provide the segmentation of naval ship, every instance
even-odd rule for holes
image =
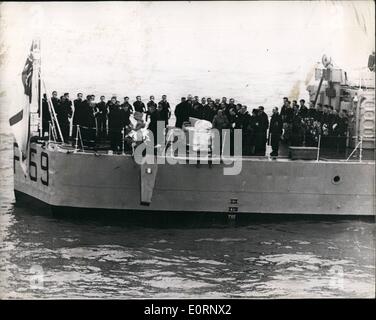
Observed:
[[[14,152],[14,188],[17,202],[20,196],[27,196],[47,204],[53,211],[79,209],[100,209],[102,213],[112,210],[135,213],[148,212],[157,215],[162,212],[175,213],[208,213],[235,217],[245,214],[270,214],[375,216],[374,190],[375,164],[373,157],[365,157],[366,153],[373,155],[375,146],[375,74],[371,67],[362,72],[362,78],[356,82],[350,82],[345,71],[334,66],[325,55],[315,71],[315,82],[307,87],[312,102],[333,105],[335,110],[347,110],[351,118],[347,138],[347,148],[351,151],[348,157],[341,159],[322,156],[320,147],[290,147],[288,156],[273,158],[266,156],[234,156],[230,162],[198,154],[181,156],[162,148],[154,157],[154,161],[138,163],[132,153],[117,154],[102,150],[92,150],[81,146],[79,136],[73,144],[63,140],[52,102],[48,96],[49,108],[52,120],[48,139],[42,136],[41,124],[42,114],[41,101],[42,93],[48,94],[41,71],[40,42],[34,41],[22,75],[27,98],[22,110],[10,119],[12,127],[23,126],[23,131],[15,135]],[[241,171],[234,175],[224,175],[224,169],[233,167],[237,161],[241,161]],[[193,118],[191,124],[187,123],[185,130],[196,132]],[[202,128],[195,133],[202,132]]]

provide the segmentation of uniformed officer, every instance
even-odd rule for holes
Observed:
[[[145,105],[141,100],[141,96],[137,96],[136,99],[137,100],[133,103],[134,109],[135,111],[143,113],[147,113],[145,112],[147,111]]]
[[[97,121],[98,138],[105,138],[107,133],[107,121],[108,109],[105,100],[105,96],[101,96],[100,99],[100,103],[99,101],[96,105],[98,111],[96,115]]]
[[[57,103],[55,108],[57,115],[57,117],[63,137],[65,142],[67,142],[69,138],[69,120],[72,116],[73,111],[72,108],[72,103],[69,99],[69,93],[64,93],[60,102]]]
[[[158,106],[161,106],[160,115],[161,120],[164,120],[165,122],[165,127],[167,127],[171,114],[170,105],[168,101],[167,102],[167,97],[166,95],[162,95],[162,99],[158,104]]]
[[[270,125],[269,132],[270,144],[272,148],[272,153],[271,151],[270,156],[278,156],[279,144],[279,142],[281,137],[283,125],[281,116],[278,112],[278,108],[274,107],[272,111],[273,112],[272,116],[270,120]]]

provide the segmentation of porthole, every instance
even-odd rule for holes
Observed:
[[[341,177],[338,175],[337,175],[333,177],[332,182],[335,184],[339,184],[341,181]]]

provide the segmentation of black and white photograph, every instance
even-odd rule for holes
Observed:
[[[375,2],[370,0],[348,1],[186,1],[0,2],[0,300],[152,300],[135,318],[162,316],[169,318],[232,315],[231,300],[375,299]],[[224,303],[192,304],[183,307],[163,306],[158,302],[170,299],[184,301],[214,299]]]

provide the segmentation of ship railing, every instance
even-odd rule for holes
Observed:
[[[359,141],[358,143],[350,154],[346,160],[347,161],[351,160],[350,159],[357,150],[359,149],[359,162],[362,162],[363,143],[363,137],[361,136],[359,137]]]
[[[80,150],[83,152],[84,152],[84,147],[81,131],[80,125],[76,125],[76,131],[75,144],[75,148],[74,152],[78,152]],[[78,143],[80,140],[81,147],[79,150],[78,146]]]
[[[58,135],[56,129],[56,125],[55,127],[54,122],[50,121],[47,123],[49,123],[48,140],[48,144],[52,143],[53,142],[55,144],[63,144],[63,142],[62,141],[58,141]]]
[[[321,135],[318,136],[318,141],[317,154],[316,161],[319,162],[320,155],[321,139]]]

